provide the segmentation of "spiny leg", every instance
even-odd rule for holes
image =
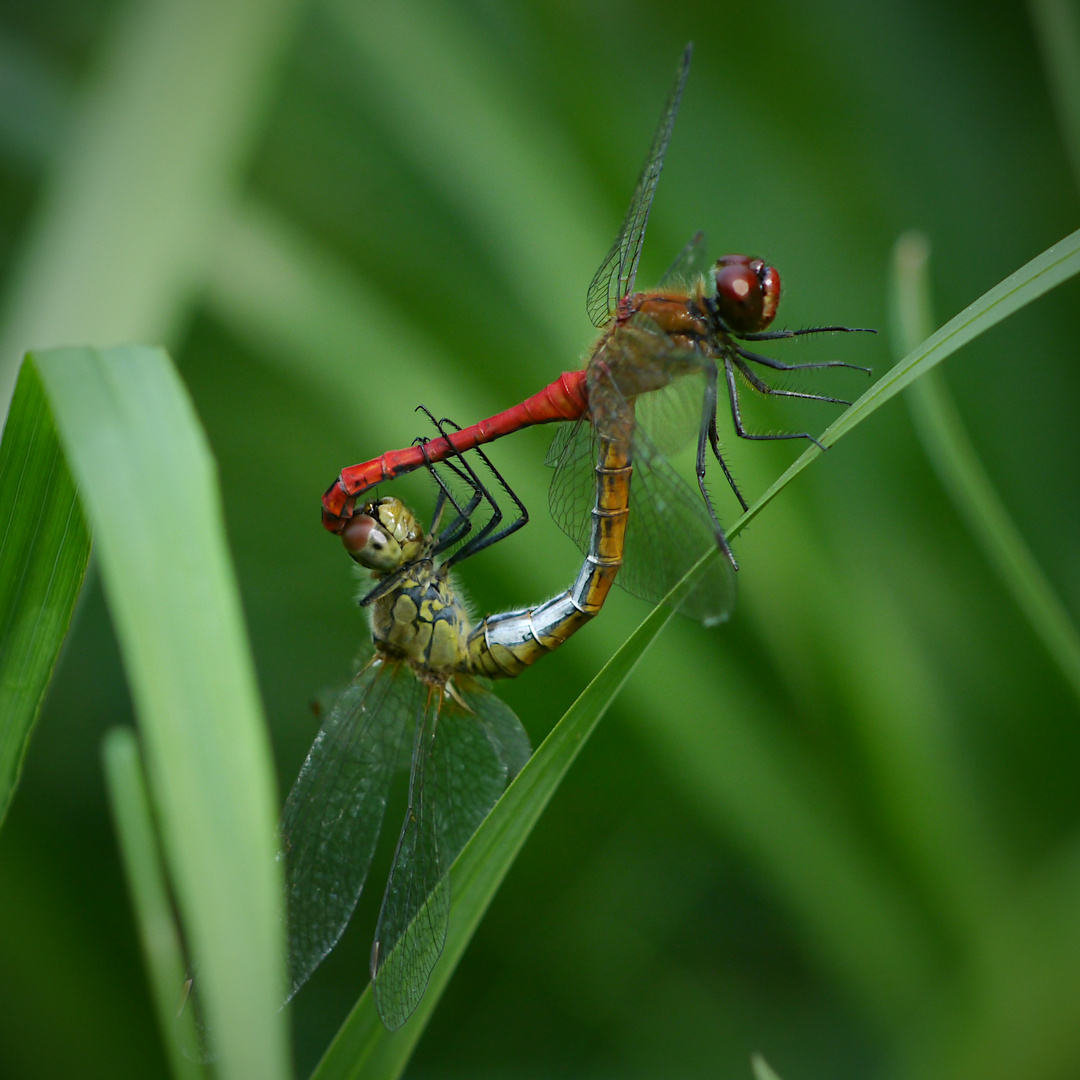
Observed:
[[[849,406],[850,402],[842,399],[805,392],[786,390],[773,387],[766,383],[758,376],[740,358],[736,357],[732,359],[736,366],[755,390],[768,395],[782,396],[821,401]]]
[[[735,352],[744,359],[778,370],[787,371],[814,370],[828,368],[844,368],[862,371],[868,374],[872,374],[871,369],[841,361],[829,361],[788,364],[770,357],[755,353],[735,345]]]
[[[742,494],[729,468],[720,448],[716,416],[718,404],[718,391],[717,387],[718,373],[714,363],[706,373],[706,391],[703,403],[703,411],[698,443],[697,473],[699,478],[699,486],[703,481],[705,468],[704,437],[703,433],[707,431],[708,440],[715,458],[720,465],[728,482],[744,511],[748,510],[749,506]]]
[[[715,409],[709,423],[709,439],[714,456],[719,463],[730,486],[745,512],[749,510],[749,505],[743,496],[729,469],[720,449]]]
[[[764,331],[753,333],[741,333],[737,335],[740,339],[750,341],[775,340],[787,339],[800,336],[824,333],[843,332],[862,332],[877,333],[875,329],[840,326],[825,326],[823,327],[811,327],[794,330],[780,330]]]
[[[436,554],[457,543],[473,529],[471,517],[483,497],[475,490],[467,505],[462,508],[434,463],[427,459],[427,455],[421,447],[425,460],[425,466],[440,488],[431,527],[431,534],[438,537],[431,553]],[[443,508],[448,500],[457,512],[455,519],[444,529],[438,528]]]
[[[474,492],[474,499],[469,502],[473,510],[481,498],[487,500],[493,515],[471,540],[447,561],[448,567],[503,539],[527,523],[528,513],[523,503],[483,451],[478,447],[473,447],[474,451],[482,460],[502,488],[515,504],[519,513],[515,520],[500,530],[494,532],[503,518],[503,512],[491,492],[481,480],[461,451],[455,450],[455,455],[460,464],[460,469],[450,458],[445,462]],[[461,430],[459,425],[448,419],[436,420],[429,411],[421,407],[445,439],[447,429]],[[451,545],[442,543],[441,538],[436,550],[442,550]]]
[[[467,504],[462,507],[432,461],[428,458],[423,439],[419,438],[413,442],[420,448],[427,470],[439,487],[430,533],[438,538],[433,551],[433,555],[458,542],[472,530],[471,518],[482,498],[478,485],[474,484],[453,465],[449,465],[450,469],[472,488],[472,494]],[[453,506],[457,513],[456,517],[444,530],[439,528],[443,510],[447,501]]]
[[[528,513],[522,501],[480,447],[473,447],[473,451],[477,454],[505,492],[517,507],[518,515],[510,524],[494,532],[504,515],[489,489],[483,483],[461,452],[457,453],[463,467],[468,473],[474,483],[478,485],[492,509],[492,516],[475,537],[449,559],[446,565],[450,566],[504,539],[528,523]],[[440,433],[445,434],[444,426],[460,430],[459,425],[445,418],[438,423]]]
[[[704,398],[701,424],[699,428],[696,465],[698,485],[713,525],[718,544],[737,571],[738,566],[716,514],[713,504],[705,483],[706,465],[706,440],[712,441],[713,449],[732,487],[744,508],[748,509],[729,472],[723,459],[718,452],[718,441],[715,437],[715,418],[718,400],[718,391],[717,384],[718,376],[716,364],[709,364],[706,371],[706,386]]]
[[[734,426],[737,435],[742,438],[753,441],[773,441],[806,438],[823,451],[827,448],[808,432],[798,433],[780,433],[758,434],[747,432],[743,425],[739,406],[738,391],[731,359],[725,356],[724,363]]]

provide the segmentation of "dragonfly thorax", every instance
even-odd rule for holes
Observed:
[[[373,640],[379,653],[406,661],[421,675],[448,673],[462,668],[467,662],[467,644],[471,621],[464,603],[457,594],[450,576],[433,565],[431,559],[422,559],[414,563],[392,590],[375,600],[370,607]]]

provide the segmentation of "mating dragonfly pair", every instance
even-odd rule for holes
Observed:
[[[465,429],[441,422],[439,437],[343,470],[323,498],[323,522],[378,582],[360,601],[371,612],[374,654],[331,708],[286,803],[281,824],[289,906],[290,998],[337,942],[351,917],[372,860],[393,773],[412,728],[409,800],[376,930],[371,966],[378,1012],[389,1029],[400,1027],[416,1007],[444,944],[449,908],[448,867],[530,753],[521,723],[477,677],[511,677],[564,641],[599,611],[614,580],[632,593],[657,603],[708,552],[718,547],[724,556],[707,562],[679,610],[710,625],[725,620],[733,608],[735,563],[704,481],[709,449],[744,508],[748,508],[721,454],[716,421],[722,371],[736,434],[745,439],[816,439],[809,433],[753,434],[742,423],[737,376],[761,393],[849,404],[836,398],[771,387],[750,365],[784,371],[856,366],[838,361],[791,365],[753,351],[746,344],[854,328],[838,326],[769,331],[779,303],[780,275],[761,260],[732,254],[705,268],[703,237],[695,235],[654,291],[633,291],[646,225],[689,67],[691,47],[687,47],[619,235],[588,288],[587,311],[601,333],[582,370],[568,372],[516,407]],[[473,625],[449,577],[450,568],[525,524],[524,509],[479,447],[528,425],[565,421],[550,450],[552,514],[585,554],[583,565],[572,587],[539,607],[490,616]],[[435,521],[428,535],[396,498],[357,503],[373,486],[426,467],[440,484]],[[465,455],[477,455],[518,509],[518,518],[505,527],[496,500]],[[696,433],[698,497],[666,460]],[[456,498],[436,468],[441,462],[469,494]],[[469,539],[473,514],[487,507],[488,521]],[[448,505],[453,519],[439,529]]]

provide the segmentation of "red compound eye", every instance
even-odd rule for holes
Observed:
[[[780,294],[780,281],[778,273],[761,260],[741,255],[727,255],[718,259],[715,273],[717,310],[726,325],[735,333],[756,333],[768,326],[775,316]]]

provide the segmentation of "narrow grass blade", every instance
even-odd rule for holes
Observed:
[[[1080,230],[1077,230],[1022,267],[987,292],[911,351],[821,434],[820,442],[829,448],[915,380],[972,340],[1053,288],[1080,272]],[[789,483],[823,452],[813,445],[798,458],[728,530],[728,538],[735,537]]]
[[[162,857],[158,846],[150,801],[134,732],[128,728],[115,728],[107,733],[103,746],[103,759],[110,804],[162,1034],[173,1075],[178,1080],[195,1080],[203,1075],[202,1070],[182,1053],[178,1039],[178,1023],[186,1022],[192,1028],[187,1044],[194,1047],[197,1042],[192,1011],[187,1009],[179,1019],[177,1015],[186,968],[180,934],[173,915]]]
[[[756,1053],[751,1056],[751,1062],[754,1076],[754,1080],[780,1080],[779,1076],[770,1067],[762,1055]]]
[[[939,372],[930,372],[909,390],[908,402],[917,431],[927,455],[949,497],[1004,585],[1048,650],[1074,692],[1080,697],[1080,634],[1069,613],[1046,578],[995,489],[972,444],[944,379]],[[929,244],[923,235],[909,233],[898,239],[894,253],[893,311],[894,329],[892,336],[898,350],[908,350],[931,333],[933,323],[928,272]]]
[[[64,349],[33,356],[52,405],[64,449],[93,527],[103,580],[138,715],[151,792],[161,826],[163,846],[188,942],[199,965],[203,1005],[223,1078],[273,1080],[289,1075],[286,1032],[279,1008],[284,982],[280,871],[275,859],[276,802],[269,748],[232,566],[228,554],[214,462],[185,390],[166,354],[160,349],[130,347],[104,350]]]
[[[177,333],[190,306],[191,294],[218,244],[217,226],[245,169],[251,149],[259,137],[264,107],[275,85],[279,61],[302,5],[301,0],[143,0],[118,7],[93,61],[93,78],[83,78],[37,209],[6,272],[0,319],[0,416],[5,410],[18,359],[26,349],[89,341],[160,341]]]
[[[403,1028],[392,1034],[383,1027],[376,1012],[370,986],[366,989],[313,1074],[311,1080],[386,1080],[400,1075],[493,896],[575,758],[648,647],[673,614],[672,605],[656,608],[590,683],[531,758],[454,863],[451,873],[453,903],[446,945],[420,1006]],[[693,572],[669,596],[676,605]]]
[[[90,550],[90,539],[74,484],[61,450],[53,420],[38,374],[30,364],[23,364],[0,448],[0,824],[14,793],[33,729],[81,587]]]
[[[1080,10],[1074,0],[1029,0],[1029,8],[1037,42],[1041,52],[1051,98],[1054,103],[1064,144],[1069,156],[1076,185],[1080,190]]]

